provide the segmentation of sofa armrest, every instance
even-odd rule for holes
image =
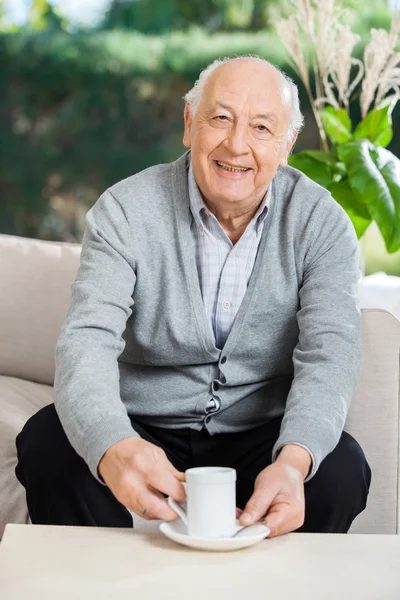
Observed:
[[[400,322],[389,312],[379,309],[363,309],[363,348],[362,371],[344,429],[354,436],[363,449],[372,471],[372,481],[366,510],[360,514],[354,522],[350,531],[357,533],[374,533],[387,534],[400,533],[400,511],[399,498],[400,492],[399,409],[399,372]]]

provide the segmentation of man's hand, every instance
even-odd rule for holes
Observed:
[[[162,493],[172,497],[178,502],[183,502],[186,498],[185,491],[181,482],[185,480],[185,474],[176,470],[167,457],[164,450],[155,445],[140,438],[135,437],[122,440],[109,448],[102,458],[99,464],[99,471],[102,477],[116,498],[126,507],[147,520],[158,519],[171,521],[177,518],[176,512],[169,507]],[[142,509],[148,510],[146,515],[141,514]]]
[[[240,515],[240,523],[245,526],[260,520],[265,516],[263,522],[271,531],[270,538],[287,533],[301,527],[304,522],[305,512],[304,487],[304,480],[308,474],[311,463],[311,458],[308,452],[299,446],[287,445],[282,449],[275,462],[260,472],[255,482],[255,489],[244,510]]]

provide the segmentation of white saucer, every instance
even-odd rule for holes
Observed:
[[[180,544],[197,549],[211,551],[229,551],[238,550],[255,544],[268,536],[271,530],[261,524],[255,524],[244,529],[238,537],[228,538],[208,538],[189,536],[187,533],[187,528],[181,519],[170,522],[163,522],[159,527],[162,533],[172,540]]]

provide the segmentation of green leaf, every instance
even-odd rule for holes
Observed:
[[[357,194],[352,190],[349,184],[349,180],[346,178],[339,181],[341,182],[331,184],[330,191],[333,197],[342,207],[348,215],[354,226],[358,239],[360,239],[372,221],[367,208],[359,199]]]
[[[352,139],[351,130],[351,121],[345,109],[340,109],[338,110],[331,106],[324,109],[321,115],[325,131],[333,144],[341,144],[346,143]]]
[[[338,147],[339,158],[346,164],[351,188],[367,206],[370,215],[377,224],[382,234],[386,248],[389,253],[395,252],[400,249],[400,160],[390,152],[372,144],[366,140],[357,140]]]
[[[295,156],[307,156],[319,162],[325,163],[329,165],[333,166],[337,163],[338,159],[334,152],[317,151],[311,150],[304,151],[300,152]]]
[[[367,139],[378,146],[385,147],[389,144],[393,136],[392,121],[391,117],[392,105],[390,104],[380,109],[373,110],[366,116],[364,120],[359,123],[353,135],[353,139]]]
[[[332,170],[327,162],[317,160],[312,156],[310,156],[310,151],[306,151],[289,156],[289,165],[297,169],[302,172],[320,185],[327,189],[332,182]]]

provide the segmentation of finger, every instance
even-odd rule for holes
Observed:
[[[176,469],[170,460],[166,456],[166,465],[160,465],[160,469],[162,469],[163,474],[164,472],[171,473],[175,478],[177,480],[180,482],[185,482],[186,480],[186,476],[185,472],[180,471]]]
[[[173,509],[168,504],[165,498],[156,490],[149,487],[140,490],[136,497],[136,501],[131,509],[139,515],[147,520],[158,519],[170,521],[177,519],[177,515]],[[141,510],[146,509],[146,513],[144,516]]]
[[[236,507],[236,518],[238,519],[243,512],[243,510],[240,510],[242,509]]]
[[[170,472],[161,472],[158,470],[153,471],[148,474],[148,483],[158,491],[170,496],[178,502],[184,502],[186,499],[186,494],[185,489],[181,482]]]
[[[150,507],[152,502],[147,498],[145,494],[140,493],[136,495],[135,499],[130,502],[128,508],[141,518],[145,520],[151,520],[156,519],[155,515],[151,511]]]
[[[278,491],[275,492],[273,489],[265,487],[258,487],[256,486],[253,494],[247,503],[240,517],[240,525],[249,525],[258,521],[266,514]]]
[[[299,527],[299,520],[297,515],[294,511],[292,506],[281,502],[280,504],[274,505],[269,513],[268,513],[263,522],[271,531],[269,537],[276,537],[290,532]]]

